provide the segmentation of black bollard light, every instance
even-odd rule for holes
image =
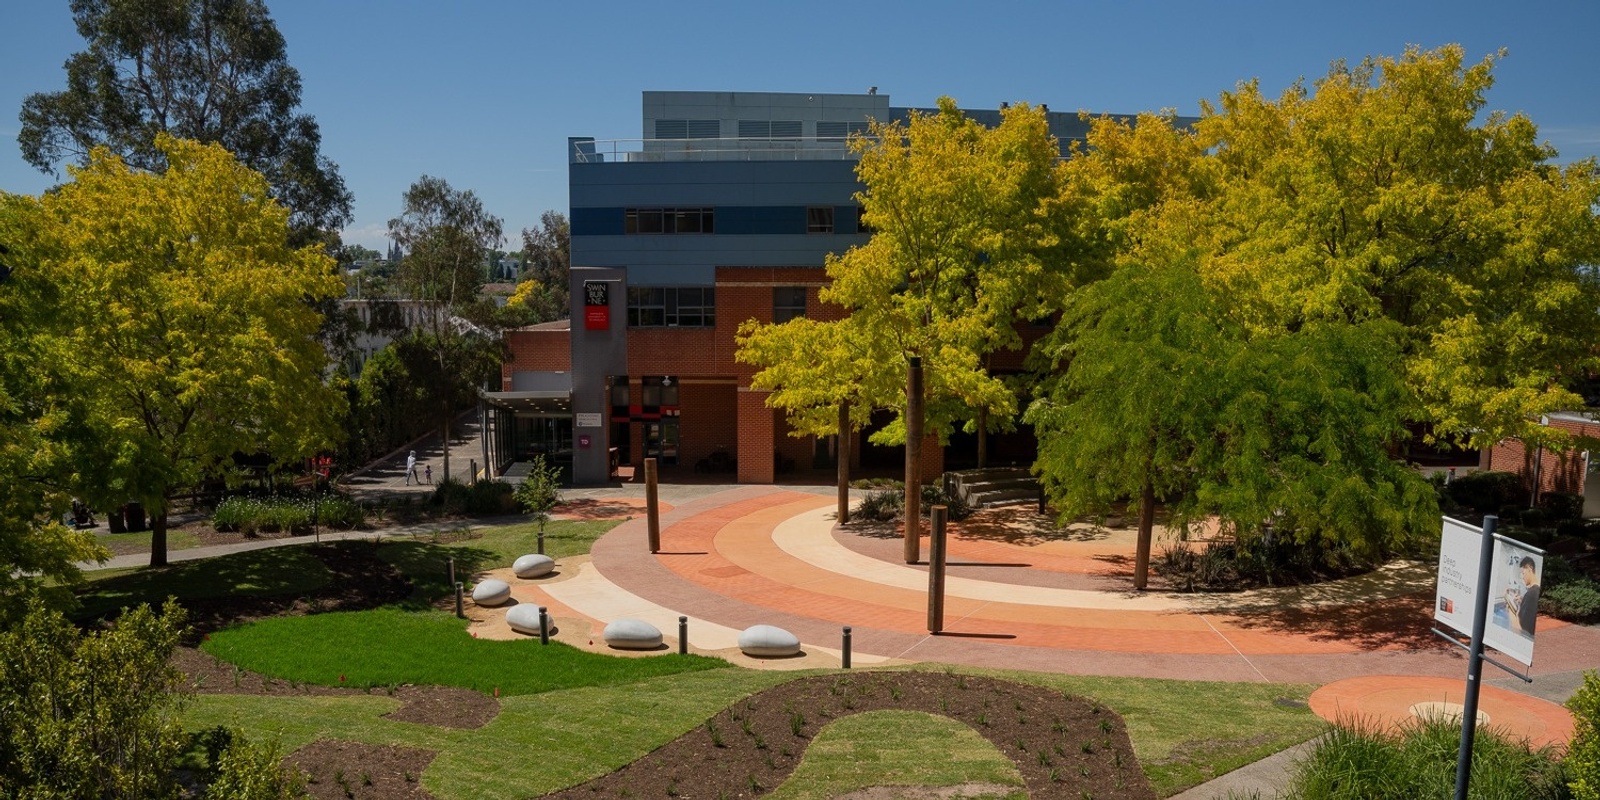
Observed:
[[[851,654],[852,630],[851,626],[844,626],[842,636],[841,663],[841,668],[846,669],[851,669]]]
[[[539,624],[541,644],[546,645],[549,643],[549,619],[546,606],[539,606]]]
[[[686,655],[688,651],[687,636],[688,620],[686,616],[680,616],[678,619],[679,624],[678,631],[678,651],[680,655]]]
[[[454,583],[455,595],[455,608],[456,616],[461,619],[465,619],[463,599],[464,584],[459,582]]]
[[[448,583],[453,585],[457,583],[456,578],[455,559],[452,557],[447,559],[447,579]]]

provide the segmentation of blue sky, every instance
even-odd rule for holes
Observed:
[[[1600,1],[1503,2],[1228,2],[899,2],[793,4],[766,2],[582,3],[523,0],[268,0],[303,82],[302,108],[321,123],[324,154],[336,162],[355,198],[355,218],[344,239],[380,249],[405,187],[425,173],[478,193],[490,212],[503,218],[512,248],[545,209],[567,209],[565,143],[569,135],[625,140],[640,137],[640,92],[647,90],[862,92],[875,85],[898,106],[928,106],[944,94],[971,108],[996,108],[1002,100],[1046,103],[1053,109],[1129,112],[1167,108],[1194,115],[1200,102],[1253,77],[1274,95],[1298,78],[1324,75],[1331,60],[1400,54],[1407,45],[1463,44],[1471,61],[1505,48],[1488,107],[1528,114],[1565,160],[1600,155],[1600,58],[1595,57]],[[0,5],[0,190],[35,195],[57,181],[25,164],[15,144],[17,112],[27,93],[64,89],[63,61],[84,46],[73,27],[66,0],[5,0]]]

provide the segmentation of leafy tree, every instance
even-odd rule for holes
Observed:
[[[34,601],[21,625],[0,633],[0,771],[0,790],[11,796],[123,798],[161,798],[178,796],[172,766],[186,744],[179,718],[181,674],[168,663],[182,630],[184,611],[170,600],[158,615],[145,605],[129,611],[108,629],[85,635],[59,614]]]
[[[1574,733],[1564,761],[1569,778],[1568,785],[1576,800],[1600,800],[1600,673],[1591,670],[1584,673],[1582,685],[1566,703],[1574,718]]]
[[[26,199],[0,193],[0,242],[12,242],[18,249],[3,248],[4,277],[0,277],[0,473],[8,477],[0,483],[0,562],[7,566],[0,570],[0,629],[21,616],[24,600],[51,585],[69,586],[81,577],[75,563],[109,557],[90,531],[67,529],[60,522],[69,505],[71,468],[66,448],[57,434],[81,424],[81,419],[49,403],[50,383],[39,367],[47,358],[38,332],[66,311],[55,288],[20,248],[32,206]]]
[[[1468,65],[1459,46],[1430,51],[1412,48],[1399,58],[1368,59],[1353,68],[1338,63],[1311,90],[1298,85],[1271,101],[1251,82],[1223,95],[1196,126],[1200,145],[1211,151],[1220,191],[1205,210],[1201,271],[1249,308],[1253,325],[1291,328],[1319,321],[1392,320],[1400,325],[1409,417],[1430,424],[1437,434],[1481,447],[1512,435],[1548,445],[1562,435],[1537,423],[1541,415],[1583,402],[1569,389],[1598,364],[1600,285],[1590,266],[1600,260],[1600,182],[1591,160],[1558,168],[1554,149],[1540,143],[1533,122],[1520,114],[1484,113],[1495,58]],[[1174,225],[1154,239],[1190,238]]]
[[[282,460],[294,460],[330,445],[341,409],[340,395],[323,381],[328,355],[315,337],[322,320],[310,303],[341,291],[330,260],[310,247],[294,251],[287,246],[288,212],[273,200],[264,178],[235,161],[224,149],[159,134],[156,142],[169,166],[160,175],[134,170],[110,152],[97,148],[84,168],[68,167],[75,180],[39,198],[19,198],[29,208],[27,229],[18,247],[51,286],[63,311],[39,332],[40,368],[51,378],[50,402],[82,423],[58,432],[74,460],[74,489],[104,509],[135,499],[152,513],[152,566],[166,563],[166,512],[175,489],[192,485],[239,452],[266,452]]]
[[[244,164],[266,176],[273,196],[292,211],[291,228],[297,244],[308,244],[350,220],[352,198],[334,164],[320,154],[320,131],[312,116],[297,113],[301,90],[299,73],[287,62],[285,43],[261,0],[71,0],[76,28],[90,46],[67,61],[67,87],[63,92],[30,94],[23,102],[18,140],[25,160],[48,173],[64,160],[87,164],[94,147],[105,146],[134,168],[156,171],[166,168],[166,153],[155,143],[157,133],[222,145]]]
[[[949,98],[941,98],[937,114],[913,114],[908,124],[873,123],[870,137],[855,139],[865,223],[875,232],[868,243],[826,261],[830,284],[819,297],[846,310],[847,319],[829,322],[798,319],[774,327],[748,323],[740,328],[738,359],[761,367],[752,385],[775,390],[768,402],[786,410],[799,431],[820,434],[837,432],[839,402],[849,400],[853,419],[861,420],[875,408],[897,408],[901,417],[874,436],[876,442],[894,444],[906,441],[907,375],[911,358],[921,358],[925,370],[926,428],[943,438],[956,423],[984,432],[1012,424],[1017,399],[1004,380],[986,370],[986,354],[1024,344],[1013,323],[1042,315],[1067,284],[1051,266],[1061,262],[1072,237],[1044,212],[1058,192],[1058,143],[1050,136],[1043,110],[1020,104],[1003,111],[1001,124],[991,130],[966,117]],[[908,458],[908,505],[919,481]]]
[[[535,456],[528,474],[516,487],[514,498],[524,511],[530,514],[537,523],[542,534],[545,524],[549,521],[551,512],[560,501],[560,468],[552,464],[547,464],[543,456]]]
[[[407,251],[397,276],[412,298],[428,304],[422,331],[408,338],[401,356],[413,378],[430,394],[428,418],[441,429],[442,441],[449,442],[451,421],[458,410],[477,399],[477,391],[491,372],[499,369],[499,347],[454,314],[472,304],[485,280],[485,254],[503,240],[501,220],[487,213],[473,191],[456,191],[443,179],[424,175],[405,192],[402,216],[389,220],[390,238]],[[450,477],[449,450],[445,447],[443,480]]]
[[[517,295],[523,298],[522,304],[533,310],[534,319],[527,324],[566,318],[570,313],[569,285],[570,263],[570,225],[566,217],[558,211],[548,210],[542,214],[538,228],[525,228],[522,232],[526,269],[523,279],[523,285],[533,281],[540,289],[524,294],[520,286]]]

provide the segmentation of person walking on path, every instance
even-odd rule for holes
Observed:
[[[433,483],[432,478],[432,469],[430,464],[425,467],[426,482],[430,485]]]
[[[417,479],[416,464],[417,460],[415,450],[411,450],[406,459],[406,485],[410,485],[413,480]],[[419,484],[422,482],[417,480]]]

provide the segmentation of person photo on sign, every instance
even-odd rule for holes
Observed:
[[[1523,635],[1531,637],[1534,633],[1540,594],[1540,589],[1535,561],[1530,556],[1524,556],[1520,562],[1521,581],[1524,587],[1521,591],[1511,588],[1506,591],[1505,604],[1510,617],[1514,620],[1516,630]]]

